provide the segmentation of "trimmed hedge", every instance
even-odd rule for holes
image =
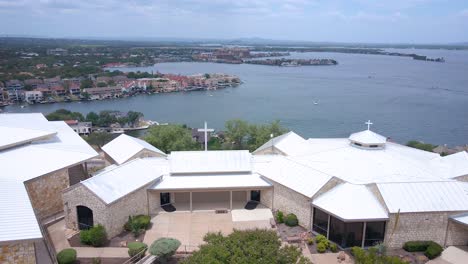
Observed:
[[[174,254],[181,244],[179,240],[172,238],[160,238],[158,239],[152,243],[149,250],[150,254],[154,255],[158,257],[160,262],[165,263]]]
[[[140,253],[140,257],[135,260],[138,260],[142,258],[143,258],[148,247],[145,243],[139,242],[131,242],[127,244],[128,249],[128,253],[130,257],[133,257]]]
[[[284,223],[288,226],[293,227],[298,225],[298,220],[296,215],[291,213],[292,214],[288,214],[284,220]]]
[[[338,252],[338,248],[336,244],[332,243],[330,243],[329,247],[330,251],[334,253]]]
[[[59,264],[72,264],[76,262],[77,254],[75,249],[70,248],[60,251],[57,255],[57,260]]]
[[[440,255],[442,253],[443,249],[438,243],[431,241],[409,241],[404,244],[403,249],[409,252],[424,252],[424,253],[429,259],[433,259]]]
[[[315,238],[315,241],[317,244],[322,243],[327,249],[330,245],[330,242],[329,241],[325,236],[321,235],[317,235]]]
[[[107,241],[107,234],[105,228],[101,225],[97,225],[87,230],[82,230],[80,233],[80,239],[81,243],[88,245],[92,245],[93,247],[97,247],[104,246]]]

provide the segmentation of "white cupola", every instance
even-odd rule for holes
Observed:
[[[385,146],[387,139],[387,138],[370,130],[370,125],[372,125],[373,124],[369,121],[365,123],[368,125],[368,129],[360,132],[354,133],[349,136],[349,140],[352,145],[359,148],[368,149],[383,149]]]

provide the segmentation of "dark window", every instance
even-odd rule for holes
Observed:
[[[79,230],[86,230],[92,227],[93,227],[93,213],[91,209],[85,206],[77,206],[77,212],[78,224]]]
[[[367,222],[366,225],[366,231],[365,244],[364,242],[365,247],[368,247],[376,245],[378,243],[383,241],[384,239],[386,223],[384,222]]]
[[[314,231],[325,236],[327,236],[328,222],[328,214],[316,208],[314,208],[313,215],[313,231]]]
[[[343,248],[347,248],[355,246],[362,246],[363,223],[361,222],[346,223],[334,217],[331,217],[330,222],[330,230],[329,239],[337,244]]]
[[[259,190],[252,190],[251,193],[251,201],[255,201],[260,202],[261,198],[261,191]]]
[[[160,201],[161,205],[169,204],[171,203],[170,200],[170,193],[160,193]]]
[[[354,142],[356,143],[353,143],[357,146],[362,146],[362,144]]]
[[[371,148],[376,148],[380,146],[377,145],[370,145]]]

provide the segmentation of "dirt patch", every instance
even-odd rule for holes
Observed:
[[[304,228],[300,226],[290,227],[283,223],[277,225],[277,228],[279,235],[283,241],[287,242],[287,237],[299,236],[299,238],[302,234],[307,233],[307,230]]]
[[[408,252],[403,249],[388,249],[386,253],[387,256],[396,256],[405,261],[406,261],[411,264],[421,264],[425,263],[429,261],[423,252]]]
[[[124,244],[126,248],[126,244],[130,242],[138,241],[142,242],[144,238],[145,234],[143,233],[141,234],[137,237],[134,236],[134,234],[128,231],[124,231],[124,232],[109,240],[105,243],[103,247],[123,247]],[[92,246],[82,244],[80,240],[80,233],[76,234],[68,240],[70,244],[71,247],[90,247]]]

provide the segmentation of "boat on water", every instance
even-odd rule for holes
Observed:
[[[314,105],[318,105],[318,102],[316,101],[313,102]]]

